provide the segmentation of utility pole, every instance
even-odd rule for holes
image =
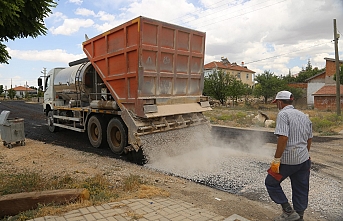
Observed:
[[[336,105],[337,115],[339,116],[341,115],[341,111],[340,96],[341,98],[340,91],[340,80],[339,61],[338,46],[338,42],[339,36],[337,32],[336,21],[336,19],[333,20],[334,28],[334,36],[335,52],[335,56],[336,74]]]
[[[46,84],[45,86],[46,73],[46,69],[47,68],[43,67],[43,71],[40,72],[44,75],[39,77],[43,77],[43,91],[45,91],[45,88]]]

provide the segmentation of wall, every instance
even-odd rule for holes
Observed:
[[[314,96],[312,94],[316,92],[326,84],[323,82],[314,83],[310,82],[312,83],[308,83],[307,92],[307,105],[313,107],[314,105]]]
[[[314,99],[314,108],[320,110],[328,110],[335,111],[336,109],[336,97],[334,96],[315,96]],[[343,109],[343,96],[341,96],[340,103],[341,109]]]
[[[242,83],[245,83],[251,86],[253,85],[253,74],[248,72],[239,71],[235,71],[227,70],[232,72],[230,73],[235,76],[239,75],[237,74],[240,73],[240,78],[236,78],[242,81]],[[246,76],[248,73],[249,78],[246,78]]]
[[[333,84],[337,83],[333,80],[334,75],[336,72],[336,68],[335,61],[326,60],[326,72],[325,83],[328,84]],[[342,63],[339,64],[342,65]]]
[[[240,73],[241,78],[237,78],[237,79],[242,81],[242,83],[245,83],[251,86],[255,85],[254,84],[253,79],[253,75],[255,74],[248,72],[236,71],[228,69],[223,69],[224,72],[229,74],[233,76],[237,76],[238,73]],[[204,70],[204,76],[208,76],[209,74],[213,74],[216,70],[217,69],[208,69]],[[247,80],[246,75],[247,73],[249,76],[249,78]]]

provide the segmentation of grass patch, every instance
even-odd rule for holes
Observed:
[[[39,190],[46,190],[48,187],[41,176],[39,174],[26,171],[26,172],[19,174],[0,174],[0,195],[12,194],[16,193],[25,192],[29,192]]]
[[[268,116],[270,120],[276,121],[278,110],[274,105],[266,105],[262,107],[258,106],[259,107],[236,106],[231,108],[223,107],[214,107],[212,111],[208,111],[204,112],[205,116],[210,119],[210,123],[228,126],[239,127],[252,127],[250,126],[259,127],[264,127],[264,122],[253,122],[253,118],[261,111]],[[313,128],[313,132],[318,133],[323,136],[334,135],[338,134],[339,131],[343,130],[343,116],[339,116],[335,113],[326,111],[310,110],[300,110],[307,114],[308,114],[312,122]],[[275,127],[275,124],[270,127]]]
[[[104,203],[111,202],[121,199],[136,197],[141,198],[150,198],[155,196],[166,197],[170,196],[169,192],[163,190],[157,187],[149,185],[147,182],[143,181],[140,176],[131,174],[123,179],[114,186],[103,174],[98,174],[92,177],[87,178],[83,180],[79,180],[67,175],[60,177],[55,176],[50,178],[45,177],[35,172],[25,171],[24,173],[18,174],[10,174],[0,173],[0,196],[10,194],[22,192],[27,192],[58,189],[85,188],[89,190],[90,194],[90,200],[86,200],[77,202],[73,202],[65,205],[39,205],[38,209],[23,212],[13,217],[5,217],[1,220],[19,220],[19,221],[31,219],[38,217],[57,215],[79,208],[95,205],[100,205]]]
[[[130,174],[129,176],[124,179],[123,184],[123,191],[128,192],[133,192],[138,190],[141,184],[143,184],[143,182],[139,175],[134,175]]]
[[[151,198],[157,196],[169,197],[170,195],[170,193],[166,191],[161,189],[154,186],[142,184],[139,189],[138,192],[138,197],[141,198]]]
[[[322,135],[328,136],[329,135],[335,135],[338,133],[337,132],[333,130],[336,128],[340,128],[343,122],[343,117],[336,114],[329,113],[327,114],[319,113],[321,114],[316,114],[316,116],[312,117],[309,118],[311,119],[313,126],[313,131],[320,133]]]

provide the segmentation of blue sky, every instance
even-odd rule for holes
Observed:
[[[136,17],[143,16],[171,23],[206,32],[205,64],[212,61],[219,61],[221,57],[227,57],[229,61],[238,63],[245,62],[249,69],[259,74],[267,70],[279,75],[284,75],[289,73],[296,74],[307,64],[309,58],[313,67],[325,68],[325,57],[334,58],[333,27],[333,19],[337,20],[337,27],[341,37],[339,43],[340,59],[343,60],[343,0],[198,0],[77,0],[59,0],[57,7],[53,9],[53,14],[44,20],[49,33],[45,36],[40,36],[36,38],[18,39],[14,41],[4,42],[12,58],[8,64],[0,64],[0,84],[10,88],[11,82],[13,87],[27,85],[37,87],[37,80],[42,74],[43,68],[49,70],[55,67],[66,67],[70,61],[85,57],[81,46],[86,34],[91,38]]]

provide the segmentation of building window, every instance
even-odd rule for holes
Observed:
[[[249,74],[246,74],[246,78],[248,81],[249,78]]]
[[[240,79],[241,79],[241,74],[239,73],[241,72],[237,73],[237,78]]]

